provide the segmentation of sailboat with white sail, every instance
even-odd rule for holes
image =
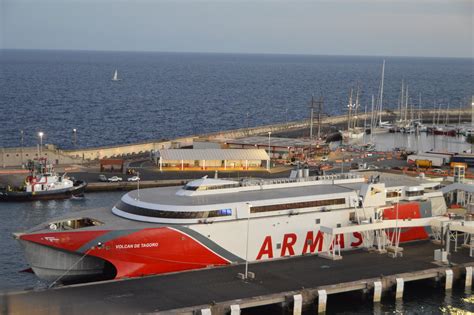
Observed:
[[[122,80],[118,78],[118,71],[116,68],[113,76],[112,81],[119,81]]]

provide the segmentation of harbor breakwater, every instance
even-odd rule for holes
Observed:
[[[239,138],[264,134],[271,132],[275,134],[288,131],[306,129],[310,127],[310,119],[299,121],[267,125],[255,127],[221,131],[200,135],[192,135],[171,140],[163,140],[149,141],[131,144],[109,146],[90,148],[80,148],[72,150],[64,150],[54,145],[49,144],[44,146],[40,151],[38,147],[17,148],[2,148],[0,152],[0,167],[16,167],[21,165],[24,161],[40,156],[48,159],[58,164],[81,164],[96,161],[105,158],[126,158],[146,154],[161,149],[180,148],[192,146],[194,139],[222,140]],[[439,114],[443,122],[447,118],[448,121],[457,123],[459,119],[463,122],[471,121],[472,117],[472,112],[471,108],[465,108],[463,109],[453,109],[440,113],[433,110],[422,110],[420,115],[425,123],[431,123],[433,119],[437,119]],[[347,123],[347,115],[340,115],[336,116],[329,116],[321,118],[321,123],[322,127],[335,126]],[[391,111],[384,111],[381,116],[382,120],[393,121],[399,113]],[[371,113],[357,115],[360,121],[366,120],[370,121]],[[317,115],[313,121],[315,127],[317,124]],[[418,118],[418,111],[415,111],[414,116]]]

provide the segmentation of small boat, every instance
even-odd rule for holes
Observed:
[[[427,131],[435,135],[442,135],[455,137],[456,135],[456,130],[448,127],[444,127],[436,126],[429,129]]]
[[[8,186],[4,189],[0,189],[0,201],[28,201],[39,200],[62,199],[69,199],[67,198],[82,196],[87,185],[87,183],[83,181],[72,180],[64,174],[61,177],[58,173],[54,172],[52,165],[47,163],[46,159],[41,159],[38,161],[29,161],[28,166],[30,173],[26,178],[23,186],[19,187],[14,187]]]
[[[118,77],[118,72],[116,68],[113,76],[112,81],[120,81],[120,79]]]

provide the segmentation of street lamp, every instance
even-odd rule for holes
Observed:
[[[24,131],[22,130],[20,130],[21,140],[21,148],[20,152],[21,156],[21,164],[23,168],[23,155],[24,139]]]
[[[38,135],[40,139],[39,155],[41,156],[42,152],[42,141],[44,134],[44,133],[40,131],[38,134]]]
[[[248,209],[247,226],[247,230],[246,249],[246,254],[245,261],[246,259],[245,268],[245,272],[244,279],[248,279],[248,257],[249,239],[249,233],[250,233],[249,228],[251,209],[251,205],[248,203],[246,203]]]
[[[270,169],[271,153],[271,131],[269,131],[268,134],[268,147],[269,163],[268,168]]]
[[[77,129],[75,128],[71,131],[73,131],[73,144],[74,148],[76,148],[77,140]]]

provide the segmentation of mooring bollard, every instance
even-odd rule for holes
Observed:
[[[467,268],[466,266],[466,272],[465,287],[467,288],[471,288],[472,286],[472,280],[473,270],[472,266],[468,266]]]
[[[230,314],[233,315],[240,315],[240,306],[238,305],[231,305],[230,310],[231,308],[231,310]]]
[[[208,308],[204,309],[201,309],[201,315],[212,315],[211,310]]]
[[[300,294],[296,295],[293,295],[294,304],[293,307],[293,315],[301,315],[302,311],[302,295]]]
[[[404,286],[404,282],[403,278],[397,278],[396,281],[396,299],[402,299],[403,297]]]
[[[325,313],[326,311],[327,298],[327,294],[326,290],[318,290],[318,314],[321,313]]]
[[[453,271],[451,269],[447,269],[445,272],[445,281],[446,279],[445,286],[445,290],[450,290],[452,289],[453,279]]]
[[[373,302],[376,303],[380,302],[381,301],[382,289],[382,282],[378,281],[374,282],[374,291]]]

